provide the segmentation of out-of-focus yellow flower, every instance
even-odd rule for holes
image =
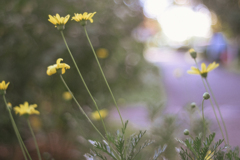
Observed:
[[[92,112],[91,115],[92,119],[96,120],[100,120],[101,119],[100,116],[101,115],[101,116],[103,119],[108,115],[108,111],[105,109],[101,109],[103,110],[99,110],[100,114],[100,115],[99,115],[98,111]]]
[[[213,154],[215,153],[210,151],[212,150],[208,150],[207,154],[204,159],[205,160],[213,160]]]
[[[108,57],[109,53],[108,55],[108,50],[104,48],[100,48],[98,49],[97,49],[96,53],[98,57],[99,58],[103,59]]]
[[[29,105],[29,104],[28,102],[24,102],[24,104],[20,104],[18,108],[18,106],[14,107],[14,109],[15,113],[21,115],[19,116],[26,114],[28,115],[35,114],[39,115],[41,113],[38,111],[34,109],[37,107],[37,104],[35,104]]]
[[[64,60],[62,58],[58,58],[56,62],[56,64],[52,65],[47,68],[47,72],[46,72],[49,76],[56,73],[58,69],[61,69],[61,73],[64,74],[66,70],[66,69],[70,69],[70,66],[69,65],[65,63],[62,63],[60,62]]]
[[[9,81],[6,85],[5,81],[2,81],[0,84],[0,90],[6,90],[7,89],[9,84],[11,83]]]
[[[190,71],[189,69],[187,72],[189,74],[193,74],[200,75],[204,78],[206,78],[208,73],[209,72],[214,69],[218,67],[219,65],[218,63],[214,62],[210,64],[209,64],[207,68],[205,63],[202,63],[201,66],[201,71],[195,67],[192,66]]]
[[[60,17],[59,13],[58,15],[57,13],[56,16],[53,16],[49,15],[49,17],[48,21],[50,21],[53,25],[54,23],[55,27],[59,27],[59,25],[61,29],[61,26],[63,30],[64,29],[64,25],[66,24],[70,17],[70,15],[68,15],[64,17]]]
[[[85,22],[80,24],[84,25],[82,26],[86,25],[86,21],[88,20],[92,23],[93,23],[93,19],[92,18],[96,13],[97,12],[89,13],[85,12],[82,14],[74,13],[75,16],[71,18],[73,19],[71,20],[76,20],[74,21],[79,22],[83,21]]]
[[[67,101],[72,99],[72,95],[67,91],[62,94],[63,99]]]

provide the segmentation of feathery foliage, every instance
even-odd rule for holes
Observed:
[[[110,159],[117,160],[132,160],[136,159],[137,155],[146,147],[153,143],[155,141],[151,140],[145,140],[138,148],[138,145],[140,141],[146,132],[147,131],[139,131],[139,133],[138,134],[134,134],[129,137],[127,141],[125,141],[125,139],[124,135],[127,127],[128,122],[127,120],[124,126],[121,130],[122,132],[118,130],[115,135],[111,135],[109,132],[107,135],[109,142],[108,144],[104,139],[103,143],[90,140],[88,141],[95,147],[87,154],[85,154],[85,157],[91,158],[96,157],[101,158],[99,159],[105,160],[109,157]],[[157,160],[157,159],[161,154],[166,149],[167,145],[164,145],[162,148],[160,147],[156,150],[152,160]],[[102,154],[106,153],[107,157]],[[102,152],[100,152],[96,151],[98,150]]]

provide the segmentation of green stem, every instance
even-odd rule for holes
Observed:
[[[104,122],[99,110],[98,106],[91,93],[87,86],[83,77],[78,67],[72,54],[69,48],[64,35],[62,31],[61,30],[61,34],[67,49],[70,55],[70,57],[71,57],[74,64],[82,81],[86,89],[92,100],[93,101],[96,108],[100,117],[102,124],[107,135],[107,130]]]
[[[226,144],[226,143],[224,135],[219,121],[217,115],[213,104],[211,99],[210,97],[210,102],[213,110],[214,112],[215,117],[218,123],[222,136],[224,140],[225,146]],[[202,82],[203,82],[203,84],[205,88],[206,92],[208,92],[208,90],[206,85],[204,81],[202,76],[201,75],[202,74],[200,74]],[[198,64],[196,60],[197,59],[194,59],[197,67],[199,71],[200,72],[200,70],[198,66]]]
[[[92,122],[85,112],[80,105],[71,91],[63,78],[61,74],[60,73],[60,77],[61,79],[68,91],[71,95],[78,106],[80,110],[88,120],[90,123],[99,134],[103,139],[107,141],[109,145],[113,152],[115,152],[116,155],[117,156],[119,155],[117,154],[116,153],[116,151],[111,147],[110,142],[110,141],[106,139],[96,127]],[[108,139],[108,136],[107,137]]]
[[[62,31],[61,30],[61,34],[65,44],[70,56],[71,57],[74,64],[81,79],[86,89],[92,100],[93,101],[96,108],[100,117],[102,124],[106,133],[109,145],[112,150],[116,153],[117,152],[113,149],[112,148],[110,144],[109,138],[107,133],[108,133],[104,122],[99,110],[98,106],[90,91],[87,86],[83,77],[80,71],[74,58],[69,48],[64,35]],[[89,122],[93,125],[91,122],[91,121]],[[88,120],[90,120],[89,117]],[[70,93],[72,94],[71,91]],[[99,133],[101,134],[100,131]],[[101,136],[103,137],[102,134]],[[107,141],[105,138],[104,139]]]
[[[214,101],[216,105],[221,118],[221,120],[224,126],[225,134],[226,132],[227,142],[229,146],[229,141],[228,134],[225,123],[220,110],[219,106],[213,93],[209,83],[207,79],[205,77],[205,80],[209,89]]]
[[[22,145],[21,141],[18,134],[16,126],[14,124],[14,120],[12,116],[11,111],[8,107],[7,102],[4,94],[3,96],[4,102],[9,113],[10,118],[13,128],[18,140],[21,150],[24,156],[25,160],[27,160],[26,153],[25,155],[24,149]]]
[[[113,94],[109,85],[107,81],[101,66],[98,60],[97,56],[90,40],[88,34],[86,30],[86,28],[84,25],[84,30],[87,38],[92,50],[98,65],[103,77],[108,88],[114,102],[116,107],[122,123],[123,128],[124,126],[123,120],[122,118],[117,104]]]
[[[197,111],[200,117],[201,117],[201,113],[198,107],[197,106]],[[209,128],[207,128],[208,134],[211,134],[211,132]]]
[[[60,77],[65,86],[71,95],[78,106],[80,110],[88,120],[94,128],[99,134],[103,139],[107,141],[106,139],[101,133],[95,126],[85,112],[80,105],[71,91],[63,78],[61,74],[60,73]]]
[[[203,142],[204,140],[206,135],[204,134],[206,134],[205,129],[205,124],[204,111],[204,106],[203,108],[204,102],[204,98],[202,101],[202,112],[203,126]]]
[[[29,119],[27,119],[27,122],[30,130],[33,137],[34,143],[36,147],[37,152],[39,160],[43,159],[41,157],[41,156],[38,145],[36,139],[35,135],[31,126]]]

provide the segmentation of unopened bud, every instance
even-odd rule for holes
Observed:
[[[184,135],[189,135],[189,130],[187,129],[184,130]]]
[[[194,109],[196,107],[196,103],[192,102],[191,104],[191,108]]]
[[[206,100],[210,98],[210,94],[207,92],[206,91],[203,95],[203,98]]]
[[[190,49],[189,52],[192,58],[195,59],[196,59],[197,55],[196,51],[194,49]]]
[[[12,109],[12,105],[9,101],[7,104],[7,107],[10,109]]]

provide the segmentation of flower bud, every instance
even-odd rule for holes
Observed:
[[[210,94],[207,92],[206,91],[203,95],[203,98],[206,100],[210,98]]]
[[[184,130],[184,135],[189,135],[189,130],[187,129]]]
[[[192,58],[195,59],[196,59],[197,55],[196,51],[194,49],[190,49],[189,52]]]
[[[193,110],[196,106],[196,103],[194,102],[191,103],[191,107]]]
[[[7,104],[7,107],[10,109],[12,109],[12,105],[9,101]]]

